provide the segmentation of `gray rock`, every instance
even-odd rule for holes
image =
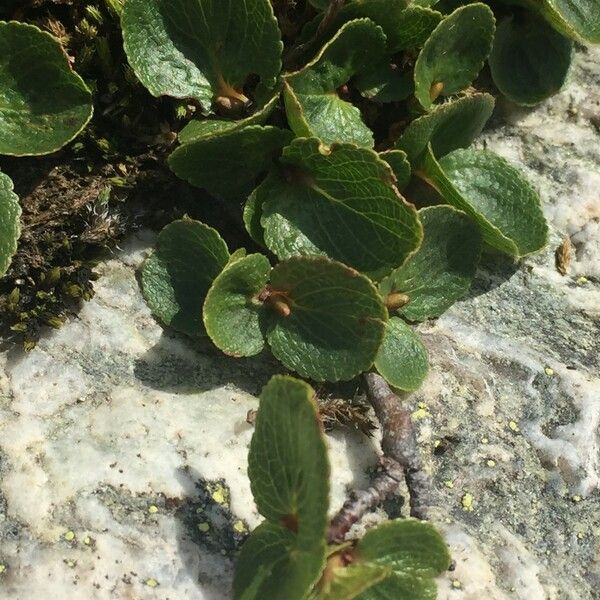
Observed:
[[[134,273],[155,238],[149,234],[133,239],[118,257],[101,264],[96,296],[66,327],[48,336],[27,356],[14,349],[0,356],[0,596],[16,600],[80,598],[85,599],[155,598],[216,600],[230,596],[233,553],[246,531],[259,523],[245,474],[247,448],[253,430],[245,418],[269,377],[283,369],[268,356],[236,361],[222,356],[206,342],[192,342],[162,329],[152,318],[139,293]],[[591,600],[599,587],[600,526],[598,520],[600,385],[598,374],[600,303],[600,121],[598,51],[579,52],[569,87],[533,111],[502,104],[493,124],[478,143],[496,151],[520,166],[540,192],[551,228],[549,249],[518,264],[487,256],[470,295],[438,320],[420,328],[431,355],[431,373],[422,390],[404,399],[412,407],[426,466],[433,479],[432,520],[445,531],[456,564],[455,570],[439,578],[440,597],[460,600],[490,598]],[[329,436],[333,475],[332,510],[340,506],[348,486],[365,486],[367,468],[377,463],[377,441],[338,431]],[[554,268],[554,248],[569,235],[576,251],[566,277]],[[380,511],[365,519],[364,527],[382,517]]]

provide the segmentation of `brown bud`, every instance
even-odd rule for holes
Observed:
[[[390,311],[394,311],[406,305],[410,300],[409,296],[405,294],[396,292],[388,295],[385,301],[386,306]]]
[[[435,82],[431,85],[430,90],[430,97],[431,101],[435,100],[439,97],[442,92],[444,88],[444,83],[442,82]]]

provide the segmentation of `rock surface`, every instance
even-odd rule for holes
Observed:
[[[46,338],[27,356],[14,349],[0,355],[0,597],[21,600],[35,598],[219,600],[229,597],[234,550],[246,531],[258,522],[245,473],[247,448],[253,429],[245,420],[263,384],[282,368],[267,357],[242,361],[227,359],[205,343],[193,343],[161,328],[151,316],[140,295],[134,273],[155,239],[150,234],[133,239],[118,257],[101,264],[96,296],[71,323]],[[447,536],[457,567],[439,580],[440,599],[591,599],[600,587],[599,456],[600,385],[600,51],[579,52],[569,87],[535,110],[522,110],[501,103],[493,124],[479,142],[520,165],[540,192],[552,231],[549,249],[518,264],[488,257],[469,296],[421,331],[431,354],[432,371],[422,390],[405,398],[413,410],[425,461],[434,481],[432,518]],[[346,486],[365,486],[367,468],[377,462],[377,442],[353,433],[330,434],[334,509],[343,501]],[[569,235],[575,251],[567,276],[560,275],[554,267],[554,249]]]

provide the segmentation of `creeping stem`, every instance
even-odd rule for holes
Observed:
[[[372,405],[382,429],[382,439],[381,446],[384,455],[381,460],[382,472],[377,476],[367,491],[352,491],[343,506],[331,521],[328,537],[329,543],[341,543],[353,524],[360,520],[367,512],[383,502],[386,498],[397,490],[403,478],[406,482],[410,496],[410,515],[420,519],[427,519],[427,497],[429,490],[429,482],[423,468],[410,413],[399,398],[380,375],[366,372],[365,377],[368,398]]]

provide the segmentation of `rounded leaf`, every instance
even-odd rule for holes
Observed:
[[[206,297],[203,309],[204,324],[208,335],[216,346],[230,356],[252,356],[261,352],[264,346],[264,338],[261,328],[261,321],[266,308],[258,298],[268,281],[271,266],[267,258],[260,254],[252,254],[231,262],[215,279]]]
[[[435,206],[422,209],[419,213],[424,229],[423,243],[419,249],[409,260],[381,282],[379,291],[385,299],[391,294],[404,294],[406,298],[405,303],[397,309],[398,314],[411,321],[421,321],[439,316],[455,302],[466,294],[470,287],[480,258],[482,242],[480,230],[476,222],[464,213],[449,206]]]
[[[68,56],[54,37],[32,25],[16,22],[0,22],[0,154],[19,156],[44,155],[54,152],[75,138],[89,122],[93,112],[91,92],[82,79],[70,67]]]
[[[324,545],[328,521],[330,469],[325,440],[322,432],[313,390],[309,385],[295,378],[283,376],[273,376],[262,392],[248,458],[248,473],[254,498],[259,512],[270,522],[286,528],[294,534],[296,547],[301,550],[308,550]]]
[[[429,523],[412,519],[403,519],[386,522],[368,531],[356,546],[356,555],[359,561],[370,562],[391,566],[395,572],[401,575],[411,575],[424,578],[433,577],[447,570],[450,562],[450,557],[447,546],[439,532]]]
[[[258,526],[250,535],[243,545],[237,561],[233,584],[235,600],[263,600],[269,598],[284,598],[288,600],[303,600],[322,572],[325,561],[325,547],[323,543],[308,551],[296,548],[296,536],[289,530],[272,523],[266,522]]]
[[[21,209],[18,196],[13,191],[13,184],[11,179],[7,175],[0,172],[0,277],[6,273],[11,262],[12,257],[16,251],[17,247],[17,242],[21,233],[20,222]]]
[[[332,40],[325,45],[315,59],[301,70],[286,76],[284,88],[284,100],[290,126],[297,136],[314,136],[320,138],[324,143],[347,142],[366,147],[372,147],[374,142],[372,133],[362,120],[360,110],[352,104],[340,98],[336,90],[349,81],[351,77],[385,55],[385,36],[380,28],[367,18],[347,23],[340,29]]]
[[[389,384],[396,388],[406,391],[413,391],[418,389],[426,378],[428,371],[428,354],[426,349],[416,332],[398,317],[391,317],[387,323],[383,341],[375,360],[375,368]]]
[[[280,32],[269,0],[142,0],[126,0],[122,19],[124,46],[129,62],[139,79],[154,96],[166,95],[178,98],[192,98],[201,103],[205,113],[209,112],[215,97],[227,97],[244,101],[243,90],[250,76],[257,75],[264,87],[274,87],[281,67],[281,53],[283,48]]]
[[[337,14],[325,33],[319,36],[318,41],[323,42],[327,32],[339,30],[346,23],[355,19],[368,18],[382,28],[386,37],[388,54],[392,55],[404,50],[421,47],[443,17],[440,13],[427,7],[417,6],[415,2],[407,6],[409,2],[402,0],[362,0],[346,2]],[[322,17],[319,15],[302,30],[302,39],[305,40],[317,33]]]
[[[543,20],[530,13],[519,13],[515,17],[504,20],[497,29],[489,62],[494,82],[500,91],[511,100],[521,105],[532,106],[553,95],[559,91],[565,82],[571,63],[573,51],[573,43],[564,37]]]
[[[600,8],[598,0],[539,0],[541,1],[526,5],[539,12],[554,28],[567,37],[578,41],[584,44],[600,44]]]
[[[436,581],[430,578],[421,578],[409,575],[401,575],[393,573],[381,582],[369,588],[365,591],[354,598],[354,600],[438,600]]]
[[[541,208],[539,196],[519,171],[501,157],[489,151],[469,149],[455,151],[442,158],[438,163],[432,153],[428,153],[424,163],[424,171],[447,202],[471,216],[479,225],[485,242],[497,249],[514,256],[523,256],[541,249],[547,241],[547,225]]]
[[[276,127],[255,125],[240,129],[234,129],[221,135],[206,136],[192,141],[179,147],[169,156],[168,163],[175,174],[195,186],[205,189],[214,196],[241,201],[254,188],[257,177],[269,168],[273,160],[292,138],[291,132]]]
[[[281,162],[284,173],[272,173],[255,192],[255,209],[262,207],[261,223],[264,229],[264,239],[269,249],[282,259],[300,255],[324,255],[344,263],[375,278],[383,276],[402,263],[420,244],[422,232],[415,208],[404,200],[393,185],[395,178],[388,164],[379,158],[374,151],[344,144],[323,148],[318,139],[297,139],[283,151]]]
[[[200,222],[189,219],[183,219],[167,225],[159,235],[156,250],[144,263],[141,273],[141,284],[144,297],[154,315],[164,323],[183,333],[193,336],[203,334],[202,317],[202,306],[207,292],[213,280],[225,266],[229,259],[229,253],[225,243],[214,229]]]
[[[287,367],[305,377],[318,381],[348,380],[371,367],[383,337],[387,312],[377,291],[369,279],[344,265],[324,258],[312,257],[298,257],[278,264],[272,271],[271,285],[285,300],[289,308],[289,315],[278,315],[269,326],[267,338],[274,356]]]
[[[371,563],[355,563],[334,570],[330,579],[323,577],[324,585],[315,595],[315,600],[352,600],[360,594],[386,579],[394,573],[390,567]]]
[[[484,93],[465,96],[456,100],[436,106],[432,111],[412,121],[402,134],[396,143],[395,147],[407,153],[409,161],[413,164],[417,164],[430,143],[436,157],[441,157],[455,149],[468,147],[481,132],[492,114],[495,103],[493,96]]]
[[[460,7],[443,20],[439,24],[425,43],[416,61],[414,74],[415,80],[415,96],[424,108],[428,109],[439,95],[449,96],[467,88],[477,76],[490,52],[494,34],[495,20],[491,10],[486,4],[476,3]]]

